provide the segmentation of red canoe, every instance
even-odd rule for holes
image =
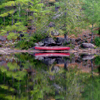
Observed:
[[[49,57],[47,56],[52,57],[55,56],[53,57],[58,56],[62,56],[60,57],[66,56],[70,56],[70,53],[37,53],[36,52],[35,57],[42,57],[40,56],[45,57]]]
[[[40,50],[70,50],[70,47],[62,47],[58,46],[50,47],[44,46],[38,47],[40,46],[35,46],[35,49]]]

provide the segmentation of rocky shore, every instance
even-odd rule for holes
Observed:
[[[37,50],[32,49],[34,50],[31,49],[27,50],[19,50],[7,48],[0,48],[0,54],[4,54],[17,53],[31,53],[44,52],[66,52],[78,54],[86,53],[87,54],[98,54],[99,56],[100,52],[100,48],[94,49],[89,49],[91,48],[85,49],[75,49],[77,50],[71,49],[67,51],[68,50],[60,51],[52,51],[54,50],[51,51],[47,50],[49,51]]]

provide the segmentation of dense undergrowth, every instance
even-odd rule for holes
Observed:
[[[28,49],[36,45],[33,44],[37,42],[38,42],[45,38],[47,35],[48,34],[41,34],[37,33],[39,34],[34,34],[30,37],[27,39],[23,39],[19,41],[15,44],[15,48],[22,49]]]

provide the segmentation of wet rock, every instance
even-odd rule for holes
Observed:
[[[50,22],[48,26],[51,27],[55,27],[55,23],[54,22]]]
[[[86,48],[94,48],[96,46],[94,44],[90,43],[82,43],[81,47]]]
[[[59,34],[59,33],[56,29],[55,31],[51,31],[51,35],[56,36],[60,35]]]
[[[0,41],[6,41],[6,37],[2,36],[0,36]]]

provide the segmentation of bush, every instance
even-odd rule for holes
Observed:
[[[100,37],[96,37],[95,40],[95,45],[99,47],[100,47]]]
[[[34,46],[34,43],[38,42],[45,38],[47,35],[48,34],[41,34],[37,33],[39,34],[32,34],[34,35],[30,37],[23,40],[21,40],[16,44],[15,45],[16,48],[24,49],[28,49]]]

